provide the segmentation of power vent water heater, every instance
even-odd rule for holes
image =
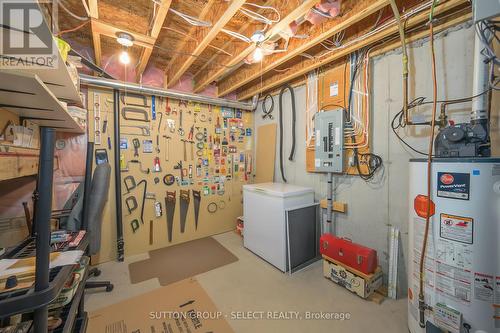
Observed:
[[[430,210],[435,212],[430,221],[424,273],[425,288],[425,302],[428,308],[425,312],[425,328],[420,327],[418,306],[419,284],[419,269],[425,225],[425,214],[418,213],[422,208],[421,198],[427,194],[427,160],[420,159],[410,160],[410,174],[408,290],[408,317],[410,333],[439,332],[464,333],[500,333],[500,159],[488,158],[435,158],[432,167],[432,206]]]

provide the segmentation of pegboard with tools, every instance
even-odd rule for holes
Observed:
[[[120,138],[116,141],[120,150],[120,169],[122,184],[122,214],[126,255],[138,253],[195,239],[234,229],[236,219],[242,212],[242,201],[241,186],[249,181],[254,167],[253,146],[253,114],[249,112],[157,96],[147,96],[134,93],[121,92],[119,101],[120,123]],[[104,100],[98,90],[89,90],[89,98]]]

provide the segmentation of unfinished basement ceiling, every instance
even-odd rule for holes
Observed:
[[[203,92],[209,86],[217,85],[219,98],[236,93],[240,99],[275,89],[283,82],[297,80],[309,69],[313,70],[336,61],[335,52],[342,58],[343,46],[388,23],[387,30],[394,29],[394,17],[389,0],[231,0],[127,0],[123,1],[101,0],[60,0],[58,12],[58,27],[60,34],[73,48],[94,61],[118,79],[145,83],[174,89],[187,77],[195,93]],[[131,61],[126,71],[117,61],[117,54],[124,48],[116,42],[114,35],[118,30],[134,35],[135,43],[129,50]],[[471,11],[467,0],[448,0],[439,2],[443,9],[436,14],[445,22],[448,17],[465,9]],[[417,10],[411,17],[428,10],[427,1],[411,0],[398,0],[397,4],[401,15]],[[258,30],[264,31],[267,38],[265,45],[245,41],[228,34],[232,32],[249,38]],[[264,60],[251,63],[256,47],[265,48],[271,44],[275,51],[265,52]],[[269,25],[245,15],[242,10],[246,9],[275,22]],[[204,22],[208,22],[210,26],[194,26],[178,15],[175,11]],[[340,4],[339,14],[318,14],[317,9],[334,8]],[[385,40],[397,37],[396,30],[383,36]],[[348,48],[352,53],[357,48]],[[87,13],[84,4],[90,9]],[[376,37],[371,43],[377,43]],[[339,49],[331,51],[332,47]]]

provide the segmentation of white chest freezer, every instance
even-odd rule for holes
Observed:
[[[302,187],[288,184],[276,183],[263,183],[243,186],[244,226],[244,246],[251,251],[284,272],[315,256],[317,249],[318,226],[317,219],[317,206],[314,202],[314,192],[312,188]],[[287,234],[287,217],[294,220],[294,228],[290,227]],[[290,261],[289,253],[294,246],[294,262]],[[293,245],[286,241],[292,239]]]

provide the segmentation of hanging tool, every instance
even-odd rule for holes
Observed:
[[[171,133],[175,133],[175,128],[176,128],[175,124],[175,120],[173,119],[167,119],[167,126],[170,132]]]
[[[160,139],[159,141],[160,136],[160,132],[162,119],[163,113],[159,112],[161,113],[158,113],[159,117],[158,128],[157,127],[156,142],[156,151],[159,155],[160,151]]]
[[[182,136],[184,135],[184,131],[182,127],[183,127],[183,113],[181,109],[179,112],[179,124],[178,133],[181,137]]]
[[[152,95],[151,98],[151,110],[152,120],[156,120],[156,96]]]
[[[134,157],[138,157],[139,155],[140,142],[137,138],[133,138],[132,143],[133,143],[134,151]]]
[[[212,214],[216,213],[218,209],[217,203],[214,202],[210,202],[207,207],[207,211]]]
[[[175,211],[176,201],[176,191],[171,192],[167,191],[166,190],[165,205],[166,212],[167,226],[167,231],[168,241],[172,243],[173,229],[173,223]]]
[[[168,186],[170,186],[174,184],[175,182],[175,176],[172,174],[166,174],[163,179],[164,184]]]
[[[141,94],[128,92],[124,91],[126,92],[121,93],[120,96],[121,102],[125,105],[136,106],[140,107],[149,108],[149,106],[147,104],[147,100],[146,96]],[[140,99],[142,100],[142,104],[132,103],[130,103],[126,101],[126,97],[128,97]]]
[[[152,153],[153,151],[153,141],[151,140],[143,140],[143,153]]]
[[[98,93],[94,93],[93,96],[94,106],[93,110],[94,116],[94,144],[96,145],[100,145],[101,143],[101,122],[100,124],[101,116],[100,100],[100,96]]]
[[[165,157],[165,161],[169,161],[170,144],[171,137],[169,136],[163,135],[163,139],[164,137],[166,140],[166,144]]]
[[[154,204],[155,212],[155,216],[157,217],[161,217],[162,215],[162,207],[160,202],[155,200]]]
[[[184,233],[185,229],[186,219],[190,201],[190,190],[182,190],[181,188],[180,193],[180,226],[181,233]]]
[[[154,239],[153,232],[153,220],[150,220],[149,237],[149,244],[152,245],[153,245],[153,237]]]
[[[130,163],[137,164],[139,165],[140,169],[141,172],[145,174],[149,174],[150,173],[150,169],[149,168],[145,169],[143,169],[142,164],[142,162],[138,160],[131,160],[127,162],[126,167],[125,169],[121,169],[121,171],[125,172],[129,171],[129,165]]]
[[[131,174],[130,176],[126,176],[124,179],[124,184],[127,192],[123,193],[125,194],[129,194],[132,190],[136,188],[136,183],[134,178]]]
[[[160,138],[159,134],[156,134],[156,145],[155,150],[159,155],[160,151],[160,145],[159,138]]]
[[[189,141],[185,139],[180,138],[183,143],[183,160],[186,161],[187,161],[187,154],[186,143]]]
[[[134,233],[139,229],[140,225],[137,219],[135,219],[130,222],[130,223],[133,233]]]
[[[161,172],[160,159],[159,157],[155,157],[154,159],[154,163],[153,172]]]
[[[295,98],[294,94],[294,90],[289,84],[285,84],[281,90],[279,96],[279,125],[280,131],[279,129],[280,136],[279,134],[280,158],[280,170],[282,178],[285,183],[287,182],[285,175],[284,169],[283,152],[284,145],[283,138],[283,104],[282,102],[284,93],[287,88],[290,92],[291,97],[292,113],[292,145],[289,157],[289,161],[293,161],[295,151],[296,131],[295,133],[296,115]]]
[[[180,178],[182,182],[184,179],[184,170],[186,169],[183,169],[183,165],[182,161],[179,161],[174,167],[175,170],[180,170]]]
[[[192,125],[188,134],[188,135],[187,139],[189,140],[193,140],[194,130],[194,125]]]
[[[103,122],[102,134],[103,133],[105,134],[107,130],[108,120],[108,116],[109,112],[107,110],[105,113],[105,118]]]
[[[170,115],[171,111],[171,107],[169,105],[169,99],[167,96],[166,100],[165,113],[167,116]]]
[[[133,121],[150,122],[148,112],[145,110],[140,108],[127,106],[127,107],[122,107],[121,112],[123,119],[131,121]]]
[[[195,219],[195,230],[197,230],[198,224],[199,211],[201,199],[201,191],[194,190],[192,191],[193,193],[194,209]]]
[[[144,185],[143,195],[142,199],[141,216],[141,220],[140,218],[141,224],[144,224],[144,212],[145,204],[147,189],[147,181],[144,179],[137,183],[137,187],[138,186],[143,183]]]
[[[164,113],[158,112],[159,117],[158,128],[157,126],[157,131],[160,132],[162,122],[163,114]]]
[[[120,128],[124,128],[139,129],[141,130],[141,134],[134,133],[128,132],[123,132],[122,130],[121,134],[128,135],[133,135],[150,136],[150,129],[148,126],[138,125],[120,125]]]
[[[134,196],[130,196],[125,199],[125,204],[126,204],[129,215],[133,213],[132,212],[138,208],[138,206],[136,198]]]

